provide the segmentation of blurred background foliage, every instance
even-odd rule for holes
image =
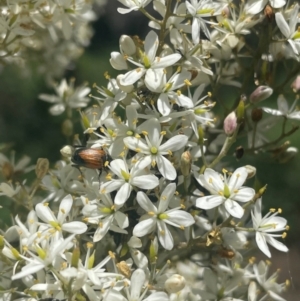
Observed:
[[[16,151],[16,159],[20,158],[24,155],[30,155],[32,165],[36,162],[37,158],[48,158],[53,168],[56,161],[61,158],[59,149],[67,143],[61,132],[61,125],[64,119],[63,115],[54,117],[48,113],[49,104],[38,99],[39,93],[54,94],[53,88],[47,86],[43,78],[35,70],[36,65],[31,70],[11,66],[1,66],[0,81],[0,143],[13,143],[12,149]],[[68,79],[75,77],[77,86],[87,81],[91,87],[95,82],[100,86],[106,86],[107,82],[104,77],[104,72],[108,71],[112,77],[117,74],[109,64],[110,52],[119,50],[119,38],[121,34],[134,35],[139,35],[143,40],[149,29],[147,20],[138,12],[134,12],[129,15],[119,15],[116,11],[116,1],[109,1],[104,12],[98,21],[93,24],[95,33],[90,46],[83,55],[64,75]],[[284,217],[288,219],[291,228],[285,242],[289,247],[294,246],[300,249],[298,236],[300,224],[300,167],[299,154],[292,160],[284,164],[279,164],[270,153],[261,153],[257,155],[246,155],[238,162],[233,155],[235,146],[241,145],[238,141],[229,155],[224,161],[228,165],[236,167],[248,164],[253,165],[257,168],[257,178],[261,185],[268,184],[268,188],[263,198],[265,212],[270,208],[282,208]],[[224,103],[229,103],[239,96],[235,87],[219,91]],[[300,147],[300,130],[288,138],[292,146]],[[265,101],[262,105],[277,108],[277,93]],[[2,220],[9,222],[9,211],[2,210]],[[270,134],[276,137],[280,131],[280,126]],[[254,83],[249,89],[249,94],[255,89]],[[74,132],[81,134],[80,126]],[[10,149],[2,152],[9,156]],[[98,95],[93,88],[91,94]],[[289,99],[290,104],[295,99]],[[284,77],[284,72],[279,76]]]

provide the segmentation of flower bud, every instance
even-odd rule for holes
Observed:
[[[78,267],[78,263],[80,258],[80,249],[76,246],[73,250],[71,260],[71,266],[76,268]]]
[[[62,134],[67,137],[68,137],[72,136],[73,132],[73,124],[71,120],[70,119],[66,119],[62,124]]]
[[[36,175],[38,179],[42,179],[47,173],[49,168],[49,160],[45,158],[39,158],[37,162],[37,164],[35,168]]]
[[[158,250],[158,244],[157,239],[155,236],[154,240],[151,241],[150,248],[149,247],[150,262],[152,263],[156,262]]]
[[[298,151],[299,150],[295,147],[288,147],[279,157],[278,159],[279,163],[286,163],[292,159],[297,155]]]
[[[182,153],[181,158],[181,171],[183,176],[187,176],[190,175],[191,169],[192,160],[191,153],[188,151],[186,151]]]
[[[291,87],[295,93],[299,91],[300,89],[300,76],[299,74],[291,85]]]
[[[233,111],[225,118],[223,127],[226,135],[231,136],[235,131],[237,127],[237,117],[234,111]]]
[[[74,149],[72,146],[67,145],[63,147],[60,151],[61,155],[65,157],[71,157],[73,155]]]
[[[245,168],[247,169],[247,173],[248,173],[247,179],[249,179],[255,176],[256,174],[256,169],[255,167],[250,165],[246,165]]]
[[[237,111],[237,117],[238,123],[241,123],[242,122],[244,118],[245,104],[245,99],[244,95],[242,95],[236,111]]]
[[[269,97],[273,93],[273,89],[267,86],[260,86],[256,88],[254,92],[253,91],[249,98],[249,99],[251,103],[257,103],[263,100],[264,100]]]
[[[178,274],[174,274],[167,280],[166,280],[165,284],[165,288],[166,290],[169,294],[176,293],[180,291],[185,287],[186,283],[185,278],[182,276]]]
[[[130,37],[126,35],[122,35],[120,38],[119,42],[120,48],[124,54],[128,55],[132,56],[131,55],[135,54],[136,50],[136,47],[134,42],[131,37]]]
[[[204,132],[202,126],[199,126],[198,129],[198,134],[199,140],[198,138],[199,144],[199,145],[203,145],[204,143]]]
[[[263,114],[263,110],[260,108],[253,108],[252,112],[251,113],[251,118],[253,122],[259,122],[262,118]]]

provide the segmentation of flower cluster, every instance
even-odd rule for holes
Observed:
[[[56,77],[61,77],[63,73],[70,63],[78,58],[83,52],[84,47],[88,46],[92,35],[92,30],[89,23],[96,19],[97,15],[92,9],[93,2],[100,6],[105,5],[105,0],[93,1],[88,2],[80,0],[70,1],[63,0],[57,1],[48,0],[28,2],[24,1],[1,2],[0,7],[0,54],[1,65],[12,63],[19,65],[32,61],[32,57],[39,66],[39,72],[43,73],[49,79]]]
[[[118,8],[118,13],[125,14],[138,10],[148,18],[151,29],[144,39],[123,35],[120,39],[120,49],[111,53],[110,64],[121,73],[113,79],[106,73],[107,87],[95,87],[100,96],[92,96],[97,103],[81,112],[81,121],[85,143],[80,146],[65,146],[61,151],[65,158],[57,163],[56,169],[51,170],[46,159],[40,159],[35,167],[36,179],[33,183],[4,182],[0,185],[1,193],[19,204],[22,198],[28,215],[16,215],[14,224],[0,238],[3,270],[8,271],[12,282],[0,284],[7,289],[6,300],[37,300],[44,298],[99,301],[208,300],[229,301],[284,300],[281,296],[288,284],[276,283],[277,273],[268,278],[268,264],[262,261],[257,264],[252,256],[248,262],[249,253],[258,249],[270,259],[271,253],[269,246],[286,253],[289,249],[276,238],[285,237],[288,228],[286,219],[278,216],[282,209],[272,210],[263,217],[262,201],[266,186],[254,186],[252,179],[256,174],[256,168],[242,163],[236,169],[221,160],[232,152],[232,146],[238,140],[241,144],[234,153],[239,161],[245,153],[256,155],[266,150],[281,163],[290,160],[297,150],[278,143],[299,128],[288,120],[299,121],[296,101],[289,107],[289,95],[278,95],[278,110],[259,104],[278,90],[269,78],[266,69],[256,70],[260,64],[288,58],[299,61],[297,28],[299,5],[287,6],[285,1],[245,1],[238,7],[225,1],[193,0],[182,2],[167,0],[119,0],[125,7]],[[56,89],[57,96],[41,94],[40,98],[53,104],[49,111],[54,115],[65,114],[69,128],[73,127],[72,110],[87,107],[89,88],[83,86],[76,88],[64,79]],[[57,16],[63,35],[70,36],[70,21],[66,7],[64,13]],[[281,134],[273,140],[267,136],[267,131],[278,124],[279,117],[283,122]],[[221,91],[225,87],[231,92],[239,90],[235,101],[227,101]],[[259,48],[256,52],[247,39],[248,35],[257,37]],[[151,2],[161,19],[155,17],[145,9]],[[6,168],[4,155],[0,167],[4,175]],[[298,90],[295,82],[290,90],[293,95]],[[286,82],[294,80],[295,72],[291,72]],[[246,81],[255,78],[256,89]],[[44,10],[45,2],[35,4]],[[264,39],[272,32],[267,45]],[[38,193],[39,186],[43,188],[43,193]],[[260,30],[262,38],[255,36]],[[244,138],[248,136],[248,146]]]

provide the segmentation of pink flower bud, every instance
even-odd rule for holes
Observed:
[[[235,112],[233,111],[226,117],[224,121],[224,125],[223,127],[226,134],[226,135],[230,136],[231,135],[234,133],[237,127],[237,117]]]
[[[267,86],[258,86],[252,93],[249,98],[250,102],[253,103],[257,103],[269,97],[273,93],[273,89]]]
[[[291,89],[292,88],[294,92],[296,92],[300,90],[300,76],[299,74],[291,85]]]

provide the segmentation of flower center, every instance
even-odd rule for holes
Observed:
[[[156,155],[158,152],[158,148],[153,146],[153,148],[152,146],[150,150],[151,154]]]

